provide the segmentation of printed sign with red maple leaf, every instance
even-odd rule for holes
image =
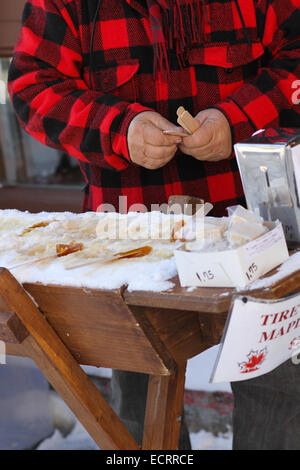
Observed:
[[[248,361],[246,361],[239,363],[238,364],[241,370],[239,371],[242,373],[247,373],[252,372],[258,370],[261,365],[265,359],[267,354],[267,349],[266,347],[260,351],[256,350],[256,351],[251,350],[249,354],[247,355]]]

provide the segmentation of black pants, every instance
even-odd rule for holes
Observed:
[[[300,450],[300,365],[295,365],[291,359],[269,373],[259,377],[231,384],[234,397],[233,426],[233,450]]]
[[[300,450],[300,364],[296,365],[289,360],[271,372],[260,377],[231,383],[234,398],[233,421],[233,450]],[[129,372],[113,371],[112,382],[113,407],[123,422],[140,445],[142,442],[143,429],[148,379],[148,375]],[[183,418],[180,435],[179,450],[190,450],[191,446],[187,427]]]
[[[148,384],[148,375],[140,373],[129,372],[114,370],[112,372],[112,407],[118,415],[123,423],[131,433],[140,446],[142,443],[145,412]],[[179,443],[179,449],[184,450],[190,450],[191,447],[188,430],[183,415]]]

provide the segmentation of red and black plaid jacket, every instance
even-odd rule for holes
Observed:
[[[94,89],[90,86],[89,75],[90,47],[96,0],[28,0],[23,15],[23,25],[9,73],[9,90],[13,104],[21,123],[27,132],[44,144],[61,150],[78,159],[89,188],[84,204],[84,209],[96,210],[101,203],[111,203],[118,210],[119,196],[127,196],[128,208],[134,203],[149,205],[165,203],[172,194],[186,194],[201,197],[214,204],[216,215],[224,214],[226,206],[243,202],[243,192],[235,157],[215,163],[202,162],[178,152],[172,161],[159,170],[148,170],[131,163],[128,152],[126,136],[129,123],[136,114],[144,110],[153,109],[175,124],[177,108],[182,105],[194,115],[205,108],[216,106],[225,114],[231,125],[234,143],[249,137],[255,130],[268,127],[300,127],[300,104],[295,98],[300,75],[300,0],[237,0],[244,20],[244,28],[234,0],[206,0],[209,19],[204,15],[204,43],[200,46],[196,46],[188,53],[184,67],[180,68],[175,54],[170,56],[170,76],[167,82],[160,73],[153,74],[153,49],[145,0],[102,0],[95,30],[94,51],[95,70],[92,76]]]

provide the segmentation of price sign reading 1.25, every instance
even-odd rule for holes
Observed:
[[[196,275],[200,282],[204,283],[208,281],[213,280],[215,276],[212,270],[209,269],[202,272],[196,272]]]
[[[247,278],[250,282],[258,268],[256,264],[254,263],[252,263],[249,267],[246,273]]]

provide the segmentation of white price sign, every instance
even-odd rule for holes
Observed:
[[[237,297],[233,302],[227,321],[219,351],[210,382],[230,382],[248,379],[262,375],[269,372],[287,360],[300,353],[300,294],[296,294],[283,300],[269,301],[260,300],[249,297]]]
[[[194,272],[195,278],[195,279],[199,285],[200,284],[204,286],[207,285],[207,286],[215,282],[215,280],[219,275],[223,276],[224,272],[219,264],[215,263],[211,263],[211,264],[206,266],[202,265],[201,266],[197,266]]]

